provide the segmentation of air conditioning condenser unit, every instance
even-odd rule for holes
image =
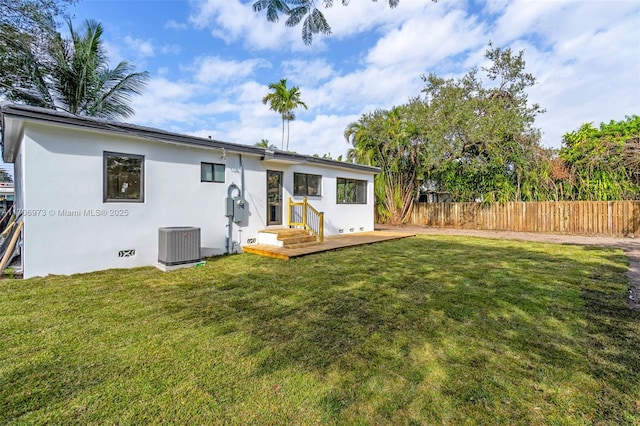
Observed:
[[[197,262],[201,260],[200,247],[200,228],[194,227],[163,227],[159,229],[159,250],[158,261],[165,265],[176,265]]]

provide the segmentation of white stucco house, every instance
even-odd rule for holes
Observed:
[[[5,103],[0,106],[2,131],[2,153],[5,163],[14,163],[15,207],[23,224],[20,248],[24,278],[54,274],[70,274],[114,268],[126,268],[152,265],[159,260],[159,228],[194,227],[200,230],[200,253],[204,257],[242,251],[242,247],[256,243],[260,229],[287,226],[287,199],[298,201],[306,197],[311,205],[324,213],[324,232],[326,236],[374,230],[374,203],[373,180],[378,168],[322,159],[304,155],[184,135],[146,127],[77,116],[57,111]],[[228,197],[241,208],[237,217],[229,217]]]

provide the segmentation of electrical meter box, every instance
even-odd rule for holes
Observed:
[[[233,222],[237,223],[242,222],[245,218],[245,201],[241,197],[235,196],[237,197],[226,197],[226,216],[231,217]]]

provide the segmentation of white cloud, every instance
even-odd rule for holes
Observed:
[[[116,43],[112,43],[108,40],[103,40],[103,46],[105,50],[107,57],[108,57],[110,66],[113,66],[123,60],[123,55],[121,51],[120,45]]]
[[[160,50],[161,53],[166,55],[167,54],[176,54],[181,53],[182,49],[179,45],[175,44],[166,44],[161,47]]]
[[[155,55],[155,50],[152,42],[148,40],[143,40],[138,38],[134,38],[130,36],[125,36],[123,40],[125,44],[139,56],[142,57],[151,57]]]
[[[544,24],[545,21],[560,16],[567,17],[567,3],[559,1],[538,1],[516,0],[509,3],[504,12],[495,22],[495,29],[491,32],[494,36],[493,41],[498,45],[503,45],[508,43],[519,37],[527,34]]]
[[[396,9],[390,9],[387,1],[377,1],[361,0],[350,2],[347,7],[343,7],[339,2],[334,2],[334,7],[322,10],[332,28],[332,37],[339,39],[347,38],[374,30],[383,34],[402,25],[408,18],[424,16],[441,13],[445,6],[425,0],[402,0]],[[447,0],[447,3],[456,0]]]
[[[262,105],[261,100],[268,92],[267,86],[258,83],[252,80],[248,80],[243,83],[236,85],[230,87],[227,93],[232,98],[241,105],[253,104]]]
[[[256,68],[265,67],[271,67],[267,61],[260,59],[253,59],[241,61],[229,60],[225,60],[219,57],[215,56],[213,57],[203,57],[197,58],[194,65],[195,75],[195,80],[200,83],[208,84],[216,82],[221,83],[227,82],[233,80],[239,80],[251,76],[254,72]]]
[[[600,31],[596,28],[590,28],[573,38],[556,42],[556,49],[548,52],[533,52],[531,48],[527,53],[533,58],[526,58],[531,65],[533,74],[538,77],[539,84],[531,90],[531,97],[547,108],[547,112],[536,123],[546,132],[543,141],[548,145],[559,147],[563,133],[576,129],[583,122],[601,122],[613,119],[620,120],[626,115],[638,114],[640,110],[640,35],[637,24],[637,16],[631,15],[622,19],[616,19],[616,25],[608,26],[607,30]]]
[[[396,104],[406,103],[410,96],[419,95],[420,80],[419,75],[411,73],[403,73],[401,69],[394,67],[381,68],[369,67],[341,76],[332,79],[319,87],[313,88],[302,88],[303,99],[307,99],[308,107],[315,111],[326,111],[332,114],[342,113],[349,114],[364,112],[366,108],[378,107],[389,108]]]
[[[347,124],[357,119],[358,116],[318,115],[311,121],[292,121],[290,125],[290,139],[289,146],[290,150],[309,155],[316,154],[322,155],[330,153],[333,158],[346,154],[349,146],[342,135]],[[270,143],[280,148],[282,141],[282,133],[281,122],[277,114],[271,113],[272,117],[266,117],[256,123],[254,119],[237,120],[218,123],[217,127],[204,129],[190,133],[197,136],[206,137],[210,136],[215,139],[250,145],[253,145],[263,139],[268,139]]]
[[[286,78],[294,84],[298,86],[303,85],[310,85],[325,81],[336,74],[333,68],[333,66],[323,59],[318,59],[309,61],[307,60],[293,59],[295,60],[286,60],[282,62],[281,67]]]
[[[539,84],[529,91],[529,99],[548,109],[536,123],[544,132],[543,145],[559,147],[562,133],[575,129],[582,122],[621,119],[626,115],[640,112],[640,4],[632,2],[490,1],[479,11],[477,3],[460,0],[449,0],[435,4],[427,0],[402,0],[398,8],[390,11],[385,1],[360,0],[344,7],[338,2],[325,13],[335,33],[329,37],[317,37],[311,47],[302,46],[299,28],[287,29],[283,22],[267,23],[265,16],[251,11],[251,2],[209,0],[195,3],[190,22],[199,28],[205,28],[241,53],[229,60],[202,50],[199,58],[184,60],[183,79],[175,83],[167,80],[168,71],[153,80],[144,101],[136,101],[136,121],[185,131],[237,143],[253,144],[264,138],[280,147],[281,126],[280,117],[259,101],[268,91],[265,79],[289,78],[290,84],[300,86],[303,100],[309,105],[309,111],[297,111],[298,117],[291,125],[291,149],[305,153],[330,153],[335,157],[349,149],[342,136],[346,124],[358,119],[361,113],[400,104],[419,94],[424,85],[419,75],[432,71],[439,75],[458,78],[472,67],[485,65],[484,53],[490,40],[497,46],[525,50],[526,69],[537,77]],[[242,59],[247,53],[268,49],[268,58]]]
[[[373,65],[382,66],[388,66],[394,64],[403,64],[415,72],[435,66],[446,59],[488,42],[483,24],[477,22],[477,18],[465,16],[464,11],[457,10],[438,17],[430,16],[420,16],[408,19],[397,29],[391,31],[381,38],[373,49],[368,54],[367,61]]]
[[[192,123],[194,114],[201,110],[200,106],[192,102],[193,98],[202,89],[197,85],[190,83],[170,81],[163,77],[157,77],[151,79],[143,95],[133,99],[133,105],[136,112],[133,120],[138,123],[159,126],[164,126],[165,123],[174,122]]]
[[[292,30],[284,26],[284,19],[277,23],[268,22],[264,13],[254,13],[250,3],[243,3],[238,0],[206,0],[208,1],[192,3],[195,10],[189,20],[198,28],[210,28],[213,36],[230,43],[242,40],[248,50],[261,49],[276,50],[284,46],[301,45],[299,30],[294,37]]]
[[[185,23],[178,22],[174,20],[170,20],[165,23],[165,28],[175,30],[179,30],[179,31],[188,29],[188,25]]]
[[[290,149],[307,154],[317,154],[322,155],[328,153],[334,158],[346,153],[349,147],[344,137],[344,131],[347,125],[360,117],[356,115],[327,115],[321,114],[314,117],[313,121],[307,122],[294,122],[296,127],[292,127]]]

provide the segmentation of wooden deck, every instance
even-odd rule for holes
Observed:
[[[373,231],[344,235],[325,237],[323,244],[290,249],[268,245],[257,244],[253,245],[243,246],[243,252],[287,260],[292,258],[299,257],[321,252],[335,250],[355,246],[364,245],[416,236],[414,233],[389,231]]]

